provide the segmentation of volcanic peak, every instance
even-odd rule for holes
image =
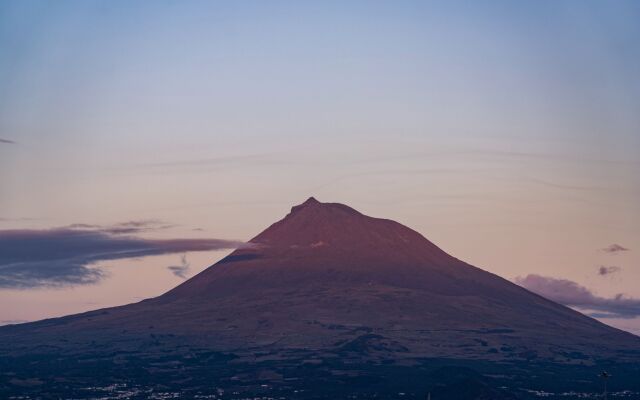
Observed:
[[[352,208],[340,203],[324,203],[319,201],[313,197],[309,197],[306,201],[298,205],[292,207],[289,215],[303,211],[326,212],[341,210],[343,216],[350,215],[363,215]]]
[[[367,231],[378,230],[382,228],[379,224],[387,221],[366,216],[348,206],[338,203],[323,203],[311,196],[303,203],[292,207],[290,212],[281,220],[273,224],[259,235],[254,238],[249,242],[274,245],[279,243],[283,245],[300,244],[305,242],[309,244],[321,241],[335,241],[349,237],[350,241],[358,238]]]
[[[304,258],[307,266],[311,259],[322,259],[322,263],[334,265],[357,262],[363,265],[377,264],[394,265],[406,264],[419,265],[428,261],[431,265],[441,265],[457,263],[455,259],[444,252],[417,232],[392,220],[376,218],[365,215],[348,206],[338,203],[323,203],[312,197],[303,203],[292,208],[290,213],[249,241],[261,247],[260,256],[264,260],[269,252],[272,257],[276,254],[281,258],[285,252],[289,257]],[[238,252],[234,257],[245,252]]]

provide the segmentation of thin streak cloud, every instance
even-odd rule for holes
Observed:
[[[614,254],[621,252],[631,251],[629,249],[617,244],[614,243],[602,249],[602,251],[607,253]]]
[[[526,178],[529,182],[553,188],[580,191],[598,191],[598,190],[602,191],[611,190],[605,187],[591,186],[583,186],[567,184],[552,182],[539,179],[535,178]]]
[[[160,220],[150,219],[152,220],[133,220],[106,226],[104,225],[98,225],[81,223],[77,223],[69,225],[63,228],[100,231],[105,233],[117,235],[128,234],[135,234],[145,232],[164,230],[175,227],[175,225],[166,223]]]
[[[611,275],[617,273],[621,271],[621,268],[616,266],[600,266],[598,269],[598,275],[602,276],[606,276]]]

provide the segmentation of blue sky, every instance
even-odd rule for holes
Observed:
[[[621,293],[640,297],[632,282],[640,279],[636,243],[640,243],[640,7],[637,1],[437,2],[232,2],[5,1],[0,4],[0,140],[0,191],[0,229],[61,227],[81,223],[106,226],[133,220],[163,220],[175,228],[147,234],[247,240],[309,196],[349,204],[369,214],[395,219],[416,229],[458,257],[511,279],[533,273],[576,281],[605,297]],[[613,257],[598,250],[617,242],[631,249]],[[613,277],[600,277],[596,271],[601,265],[621,267]],[[154,291],[176,284],[164,277]],[[118,304],[131,299],[124,294],[109,301]],[[164,263],[181,263],[179,254]],[[71,296],[59,289],[56,296]]]

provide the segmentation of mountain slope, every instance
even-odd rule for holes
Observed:
[[[637,337],[602,324],[575,311],[542,298],[501,278],[451,257],[418,233],[393,221],[368,217],[342,204],[321,203],[311,198],[249,242],[248,246],[234,252],[208,269],[160,297],[132,305],[12,328],[21,332],[49,328],[61,334],[79,334],[83,331],[126,328],[128,332],[154,331],[196,337],[204,335],[215,338],[216,346],[239,348],[260,345],[299,348],[330,348],[338,342],[359,338],[363,332],[374,333],[395,344],[410,356],[452,356],[493,359],[533,356],[561,360],[569,353],[581,353],[580,359],[592,357],[627,357],[629,350],[639,349]],[[10,334],[12,327],[0,330],[0,338]]]

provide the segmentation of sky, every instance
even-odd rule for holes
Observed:
[[[618,327],[640,334],[640,145],[640,4],[636,1],[446,1],[263,2],[259,1],[9,1],[0,2],[0,291],[0,324],[33,320],[126,303],[161,294],[229,253],[234,246],[250,239],[308,197],[345,203],[368,215],[393,219],[417,230],[451,254]]]

